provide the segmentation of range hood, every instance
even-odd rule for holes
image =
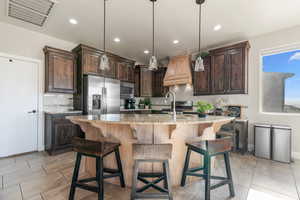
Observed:
[[[167,71],[165,76],[164,79],[164,86],[172,86],[177,85],[188,84],[192,85],[192,81],[191,64],[191,59],[189,55],[182,55],[180,56],[176,56],[171,58],[169,63],[167,67]]]

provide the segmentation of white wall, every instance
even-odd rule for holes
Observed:
[[[45,45],[67,50],[70,50],[77,45],[74,43],[68,42],[36,32],[35,32],[8,24],[0,22],[0,53],[2,53],[18,57],[18,58],[27,59],[27,58],[34,59],[39,61],[39,88],[40,92],[39,103],[39,115],[38,146],[39,150],[43,150],[44,146],[44,140],[43,109],[43,104],[44,78],[44,56],[43,49]],[[49,101],[46,101],[47,105],[49,105]],[[47,96],[44,98],[48,98]]]

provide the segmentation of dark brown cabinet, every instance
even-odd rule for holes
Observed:
[[[238,44],[210,51],[211,57],[211,67],[212,89],[212,94],[244,94],[248,92],[248,81],[247,77],[248,67],[248,51],[250,47],[248,42],[243,42]]]
[[[226,91],[226,68],[226,56],[225,52],[222,52],[212,55],[212,68],[211,66],[212,72],[212,92],[215,94],[224,94]]]
[[[133,63],[129,63],[120,61],[117,66],[117,78],[121,81],[130,82],[134,82],[134,68]]]
[[[151,71],[146,68],[142,67],[141,69],[140,78],[140,96],[143,97],[151,97],[152,95],[152,71]]]
[[[227,72],[228,80],[227,84],[228,84],[226,93],[227,92],[228,92],[232,94],[237,93],[246,93],[245,88],[246,90],[246,72],[247,68],[246,68],[244,63],[246,63],[244,53],[245,55],[245,50],[242,48],[236,48],[238,49],[233,49],[228,51],[228,57]]]
[[[204,95],[208,95],[211,94],[211,57],[209,56],[205,56],[207,57],[203,58],[204,62],[204,66],[205,70],[202,72],[197,72],[193,71],[194,92],[194,96]]]
[[[140,96],[140,91],[141,77],[140,78],[141,68],[139,67],[135,67],[134,72],[134,96],[136,97],[140,97],[141,95]]]
[[[45,92],[62,93],[76,93],[76,69],[75,56],[73,53],[63,50],[57,49],[50,47],[46,46],[44,49],[45,57]]]
[[[84,50],[80,53],[82,53],[82,63],[80,63],[82,66],[82,72],[85,74],[98,74],[100,72],[99,69],[100,60],[101,54],[94,51],[86,50]]]
[[[159,69],[153,72],[152,75],[152,96],[155,97],[161,97],[165,96],[165,95],[168,91],[168,87],[164,87],[163,84],[164,77],[166,73],[167,68],[159,68]]]
[[[146,67],[142,66],[136,66],[134,70],[134,91],[135,97],[151,97],[152,95],[152,82],[153,84],[152,75],[152,71],[148,70]]]
[[[72,149],[71,140],[73,137],[84,137],[84,133],[81,130],[79,126],[74,124],[68,120],[67,121],[66,116],[71,116],[75,114],[50,114],[46,113],[45,116],[45,150],[51,155],[52,155],[64,152],[69,151]]]
[[[127,64],[123,62],[119,62],[117,66],[117,78],[121,81],[128,81],[128,68]]]

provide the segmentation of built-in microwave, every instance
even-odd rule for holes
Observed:
[[[133,98],[134,96],[134,85],[133,83],[125,82],[121,82],[120,85],[120,98],[123,99]]]

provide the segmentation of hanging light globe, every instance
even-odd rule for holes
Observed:
[[[151,56],[149,63],[149,70],[157,70],[158,68],[158,64],[157,60],[155,56]]]
[[[195,63],[195,69],[193,69],[197,72],[200,72],[205,71],[204,63],[202,57],[199,55],[196,60]]]
[[[109,68],[109,60],[106,54],[104,54],[101,56],[100,65],[100,70],[108,70]]]

